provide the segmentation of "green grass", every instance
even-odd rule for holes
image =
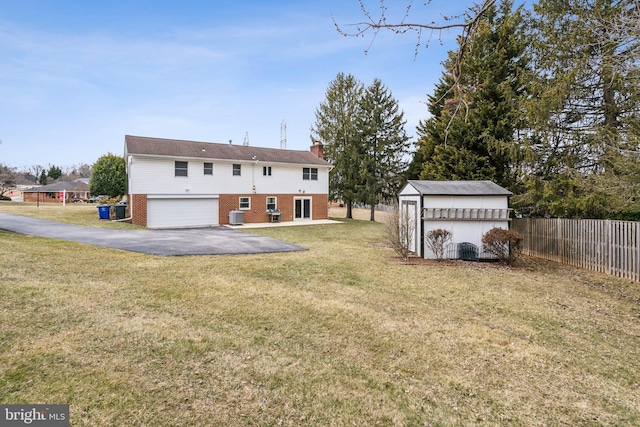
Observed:
[[[492,264],[401,263],[382,243],[382,224],[348,220],[340,225],[252,229],[257,233],[309,247],[305,252],[242,256],[159,257],[0,232],[0,403],[70,403],[72,426],[148,426],[171,425],[289,426],[610,425],[640,425],[640,290],[637,284],[595,273],[529,259],[512,269]],[[77,221],[97,221],[97,212],[86,210],[91,217]]]
[[[39,206],[35,203],[20,203],[0,201],[0,213],[13,214],[52,221],[103,228],[129,229],[142,228],[137,226],[123,222],[118,222],[99,219],[97,205],[85,203],[71,204],[64,206],[57,203],[40,203]]]

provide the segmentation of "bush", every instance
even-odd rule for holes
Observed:
[[[435,229],[428,232],[425,237],[425,242],[427,245],[433,252],[437,260],[438,259],[442,259],[444,256],[444,251],[447,244],[451,242],[452,238],[452,234],[450,231],[443,229]]]
[[[513,265],[520,257],[522,253],[523,235],[517,232],[500,228],[493,228],[486,233],[482,238],[482,242],[484,246],[484,250],[494,255],[502,262],[508,265]]]
[[[106,195],[110,197],[120,197],[126,193],[127,178],[126,173],[126,165],[123,157],[109,153],[99,158],[92,167],[89,192],[94,195]]]
[[[386,217],[384,224],[385,235],[386,239],[394,250],[405,260],[407,260],[412,252],[411,244],[413,241],[415,234],[415,219],[406,214],[401,214],[398,205],[394,204],[392,212]]]

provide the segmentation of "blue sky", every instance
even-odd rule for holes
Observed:
[[[447,49],[454,47],[455,31],[433,36],[428,48],[414,55],[417,38],[412,34],[400,36],[384,31],[376,39],[344,37],[336,31],[331,16],[343,26],[364,20],[357,0],[288,0],[273,1],[241,0],[230,1],[200,0],[116,0],[101,2],[81,0],[0,0],[0,162],[20,168],[37,164],[67,166],[93,162],[107,152],[123,155],[124,134],[240,144],[248,133],[250,146],[280,147],[281,121],[287,121],[287,149],[308,149],[315,110],[324,99],[327,87],[339,72],[351,73],[367,86],[377,77],[389,88],[405,113],[408,134],[414,135],[418,121],[427,117],[425,102],[440,77]],[[460,13],[469,2],[435,0],[426,6],[417,1],[411,16],[414,21],[439,20],[442,13]],[[386,0],[390,15],[401,15],[410,0]],[[374,15],[378,13],[379,0],[365,0]]]

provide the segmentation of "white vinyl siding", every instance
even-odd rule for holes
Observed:
[[[191,171],[188,177],[176,178],[174,174],[174,159],[162,159],[147,157],[135,157],[129,159],[129,194],[165,195],[181,195],[185,196],[231,194],[248,194],[254,192],[253,185],[255,185],[255,193],[267,196],[275,194],[328,194],[329,167],[317,168],[318,180],[301,180],[300,176],[302,167],[298,165],[281,164],[272,167],[273,176],[267,178],[261,175],[263,165],[251,163],[242,163],[242,169],[248,168],[240,177],[236,176],[229,180],[233,162],[213,161],[213,175],[203,175],[204,160],[189,160],[189,167]],[[199,173],[192,173],[195,169]]]

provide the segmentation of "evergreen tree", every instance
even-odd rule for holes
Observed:
[[[535,95],[527,109],[532,126],[529,140],[528,167],[531,172],[526,181],[526,194],[512,199],[518,204],[531,207],[533,215],[544,215],[578,217],[598,217],[627,216],[640,210],[640,177],[638,168],[640,136],[639,128],[640,108],[640,75],[638,67],[640,60],[640,6],[633,0],[606,0],[591,2],[580,0],[540,0],[535,6],[534,58],[539,77],[535,86]]]
[[[347,208],[346,218],[352,218],[352,207],[361,194],[361,182],[360,173],[363,148],[361,138],[357,130],[355,119],[359,115],[360,101],[363,91],[363,85],[352,74],[339,73],[329,86],[326,92],[326,99],[320,104],[315,113],[316,120],[311,132],[325,144],[324,152],[326,160],[333,164],[333,168],[330,174],[329,191],[330,198],[334,200],[343,200]]]
[[[91,194],[95,196],[98,195],[105,195],[111,197],[118,197],[126,194],[126,165],[123,157],[109,153],[100,157],[93,166],[89,185]]]
[[[404,129],[405,121],[403,112],[399,110],[399,106],[397,101],[379,79],[374,79],[373,83],[366,89],[360,103],[359,115],[356,124],[364,148],[360,171],[362,185],[359,201],[371,206],[370,220],[375,221],[375,205],[381,201],[395,199],[404,179],[403,173],[407,167],[404,157],[408,150],[408,143],[409,139]]]
[[[521,125],[521,100],[527,95],[526,84],[528,69],[528,58],[525,51],[526,41],[523,31],[524,23],[521,8],[513,12],[511,1],[505,1],[498,7],[488,10],[468,44],[468,50],[462,59],[460,83],[463,87],[462,92],[455,90],[452,70],[457,55],[450,52],[450,58],[445,65],[446,69],[433,95],[429,97],[431,118],[421,123],[418,128],[421,156],[424,161],[420,179],[448,180],[471,180],[486,179],[512,190],[516,190],[519,180],[521,153],[516,133]]]
[[[54,165],[50,165],[49,169],[47,173],[47,176],[51,178],[55,181],[56,180],[62,176],[62,169]]]
[[[43,169],[40,174],[39,178],[38,179],[38,183],[41,185],[47,185],[47,174],[45,170]]]

